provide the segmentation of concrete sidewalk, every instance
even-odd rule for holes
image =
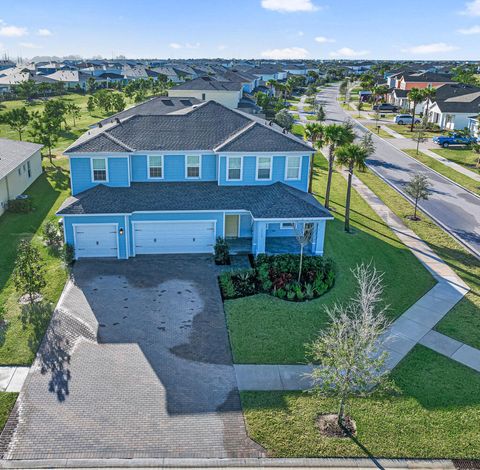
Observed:
[[[19,393],[27,377],[30,368],[28,367],[11,366],[11,367],[6,366],[2,366],[0,369],[0,391],[7,392],[12,392]]]

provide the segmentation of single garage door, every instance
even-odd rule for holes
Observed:
[[[215,237],[215,224],[211,221],[157,221],[153,222],[134,222],[135,250],[136,254],[155,254],[178,253],[209,253],[213,252],[214,241]]]
[[[77,258],[94,257],[117,257],[118,252],[117,235],[117,226],[114,224],[80,224],[74,226],[75,240],[75,252]]]

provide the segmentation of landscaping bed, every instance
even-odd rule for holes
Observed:
[[[358,442],[375,457],[398,458],[453,458],[480,459],[480,435],[477,430],[480,417],[480,374],[422,346],[416,346],[391,374],[397,391],[393,393],[376,394],[371,397],[353,399],[348,412],[356,422]],[[350,438],[334,438],[321,436],[315,423],[319,414],[337,412],[338,403],[334,400],[300,392],[241,392],[241,400],[249,436],[265,448],[272,457],[367,457],[366,452]]]
[[[302,261],[300,255],[284,254],[271,256],[265,255],[260,255],[256,258],[254,268],[252,269],[233,272],[226,271],[220,275],[219,280],[224,299],[233,299],[253,295],[259,293],[267,293],[284,300],[295,301],[305,301],[320,297],[333,286],[335,278],[333,262],[329,259],[318,256],[303,256]]]
[[[424,267],[356,192],[352,191],[351,222],[353,233],[348,234],[344,231],[343,218],[346,183],[343,177],[335,172],[332,186],[331,207],[335,220],[327,222],[325,242],[325,254],[334,261],[336,271],[335,286],[319,298],[306,302],[290,302],[265,294],[261,294],[225,301],[225,310],[235,363],[248,363],[293,364],[306,362],[305,347],[327,323],[328,317],[324,308],[338,302],[345,302],[352,296],[355,282],[351,269],[361,263],[374,263],[377,269],[384,273],[385,299],[389,307],[386,313],[389,319],[395,319],[430,289],[436,283]],[[326,178],[326,162],[322,155],[315,158],[314,177],[314,192],[322,203]]]

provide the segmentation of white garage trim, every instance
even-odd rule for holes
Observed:
[[[133,256],[136,256],[137,253],[135,228],[137,224],[188,224],[209,223],[213,224],[213,243],[215,243],[217,228],[217,220],[205,219],[206,220],[198,219],[196,220],[142,220],[132,221],[132,231],[131,235]],[[154,254],[176,254],[169,251],[164,252],[159,252]],[[179,254],[183,253],[188,254],[188,250],[180,253]],[[211,251],[213,254],[213,246]]]
[[[90,223],[86,224],[72,224],[73,235],[74,243],[75,259],[79,259],[77,251],[77,237],[76,235],[77,227],[102,226],[110,226],[115,228],[116,238],[116,245],[117,259],[120,259],[120,241],[119,236],[118,223]]]

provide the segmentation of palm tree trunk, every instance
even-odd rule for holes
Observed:
[[[413,101],[412,117],[411,128],[410,126],[410,131],[413,132],[414,123],[415,121],[415,113],[416,103],[417,102]]]
[[[350,232],[350,214],[351,194],[351,190],[353,174],[353,166],[352,163],[349,167],[346,198],[345,211],[345,226],[344,228],[346,232]]]
[[[329,154],[328,171],[327,182],[325,198],[325,206],[327,209],[329,208],[330,192],[332,178],[333,174],[334,154],[334,147],[330,145],[329,150]]]
[[[303,258],[303,251],[304,247],[303,243],[301,243],[300,258],[299,265],[298,282],[299,283],[300,283],[302,270]]]

